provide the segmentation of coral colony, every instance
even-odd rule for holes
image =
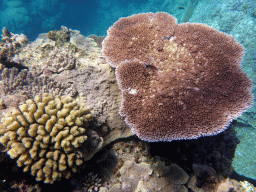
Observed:
[[[253,105],[252,82],[242,70],[241,65],[245,49],[233,37],[202,24],[178,23],[175,17],[163,12],[138,14],[119,19],[109,30],[106,38],[94,36],[85,37],[78,31],[62,26],[60,30],[51,31],[47,34],[41,34],[34,42],[29,42],[26,36],[11,33],[4,27],[0,47],[0,148],[0,191],[15,189],[22,191],[48,191],[51,187],[63,191],[107,191],[111,192],[128,191],[169,191],[173,192],[202,191],[241,191],[254,188],[249,183],[236,181],[230,178],[233,171],[232,164],[236,147],[239,141],[234,130],[236,118]],[[159,154],[159,146],[169,150]],[[208,138],[203,136],[213,136]]]
[[[198,137],[217,134],[225,130],[233,119],[237,118],[253,104],[252,82],[242,70],[241,64],[244,53],[243,47],[233,37],[218,31],[204,24],[192,24],[188,23],[178,24],[176,19],[167,13],[159,12],[155,13],[143,13],[120,19],[108,30],[108,34],[103,43],[102,52],[110,65],[116,69],[116,76],[119,87],[122,91],[123,98],[120,110],[120,114],[125,117],[126,122],[140,139],[151,142],[158,141],[167,141],[198,138]]]
[[[31,171],[32,175],[36,176],[36,180],[40,181],[42,180],[46,183],[52,183],[56,180],[60,180],[62,177],[69,178],[71,174],[77,172],[79,167],[83,162],[83,156],[75,151],[85,142],[89,142],[86,133],[86,129],[80,126],[84,125],[88,126],[88,122],[92,120],[91,114],[89,114],[89,110],[82,106],[78,106],[71,97],[53,97],[53,95],[48,94],[44,94],[43,97],[35,96],[33,100],[31,99],[27,100],[26,104],[20,105],[18,109],[14,109],[10,114],[6,114],[2,120],[1,131],[2,138],[1,136],[0,142],[7,147],[7,152],[12,159],[17,159],[17,163],[19,167],[24,167],[25,172]],[[86,154],[89,156],[94,156],[92,155]]]

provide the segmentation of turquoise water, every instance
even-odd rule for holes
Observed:
[[[31,40],[35,39],[38,35],[40,33],[55,29],[59,29],[61,25],[63,25],[73,29],[80,30],[83,35],[91,34],[105,35],[108,28],[117,20],[121,17],[125,17],[134,14],[142,12],[148,12],[165,11],[171,13],[177,17],[181,16],[184,13],[188,0],[178,4],[173,1],[166,1],[163,3],[162,1],[156,2],[149,0],[134,0],[130,1],[118,0],[111,1],[105,0],[84,1],[80,0],[29,0],[2,0],[0,6],[1,6],[0,21],[0,27],[6,27],[11,31],[15,33],[25,33],[28,37]]]
[[[96,34],[102,36],[107,35],[107,29],[116,21],[121,17],[125,17],[134,14],[145,12],[151,12],[164,11],[169,13],[178,19],[179,23],[186,21],[193,23],[204,23],[213,27],[218,30],[232,35],[245,47],[246,51],[243,63],[243,69],[256,83],[256,0],[227,0],[223,1],[217,0],[203,0],[199,1],[179,0],[133,0],[129,1],[125,0],[95,0],[91,1],[73,0],[1,0],[0,6],[0,28],[6,27],[10,31],[14,33],[24,33],[32,42],[41,33],[47,32],[51,30],[59,29],[63,25],[69,28],[80,31],[84,35]],[[256,170],[252,171],[254,174],[248,174],[248,165],[244,159],[252,159],[252,164],[255,163],[256,152],[251,150],[243,150],[243,153],[238,151],[237,157],[241,157],[239,163],[236,159],[234,166],[238,173],[251,177],[256,178]],[[249,126],[249,128],[243,127],[243,131],[246,131],[246,135],[253,137],[256,131],[256,115],[255,117],[256,106],[254,105],[248,112],[239,119],[239,121]],[[254,138],[249,139],[241,136],[241,146],[251,145],[250,141]],[[249,167],[250,171],[256,167]]]

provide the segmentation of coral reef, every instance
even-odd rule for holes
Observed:
[[[61,26],[61,30],[58,31],[58,30],[48,32],[47,35],[48,38],[54,41],[55,41],[55,46],[60,47],[64,45],[64,44],[69,42],[70,40],[70,32],[67,27],[63,26]]]
[[[183,186],[187,181],[189,177],[188,176],[185,171],[182,170],[179,166],[175,165],[166,166],[159,162],[151,166],[150,164],[143,163],[137,164],[133,161],[126,161],[120,170],[120,175],[121,173],[120,180],[121,184],[116,184],[109,190],[110,192],[127,191],[131,192],[136,191],[161,191],[186,192],[187,190],[185,186]]]
[[[87,69],[78,69],[70,71],[63,71],[62,73],[55,77],[55,80],[65,83],[72,83],[78,92],[81,102],[85,103],[87,107],[89,107],[92,114],[95,118],[95,122],[97,126],[101,129],[104,140],[104,146],[119,138],[124,138],[133,135],[130,129],[126,124],[123,118],[119,114],[119,108],[121,101],[121,92],[118,88],[116,81],[115,74],[111,67],[103,61],[96,64],[92,63],[88,64]]]
[[[88,37],[93,38],[91,39],[95,39],[94,40],[98,45],[101,49],[102,47],[102,43],[105,37],[106,36],[89,35]]]
[[[33,76],[33,74],[26,69],[20,71],[16,68],[6,68],[4,65],[0,64],[0,94],[3,104],[7,107],[12,107],[16,106],[20,103],[26,99],[32,98],[36,95],[45,93],[49,93],[58,96],[67,95],[72,96],[76,95],[77,92],[73,85],[59,82],[55,81],[47,76],[37,77]]]
[[[190,176],[190,178],[188,182],[188,187],[194,191],[197,191],[196,188],[206,191],[216,191],[216,189],[220,179],[219,178],[215,170],[211,167],[206,165],[194,164],[193,166],[193,170],[194,172],[192,176]]]
[[[23,47],[29,43],[28,39],[27,38],[24,34],[19,34],[21,35],[10,33],[4,26],[2,36],[2,40],[0,43],[0,61],[5,62],[11,61],[13,62],[20,63],[20,60],[16,59],[18,58],[13,57],[20,52]]]
[[[178,191],[178,189],[182,191],[187,191],[184,185],[188,178],[188,176],[183,169],[176,165],[163,160],[159,157],[155,156],[154,158],[149,152],[148,143],[142,141],[137,138],[133,137],[133,138],[122,140],[124,141],[117,142],[110,147],[109,156],[105,159],[109,158],[110,154],[114,154],[115,160],[108,160],[113,162],[117,162],[112,170],[107,170],[106,165],[109,166],[109,162],[106,160],[100,163],[103,168],[102,172],[104,172],[104,182],[101,188],[111,192],[118,191]]]
[[[123,99],[120,110],[120,114],[125,117],[126,122],[140,139],[152,142],[157,141],[168,141],[184,139],[193,139],[198,137],[218,134],[226,129],[233,119],[237,118],[253,105],[252,82],[242,70],[241,65],[244,49],[233,37],[218,31],[204,24],[194,24],[186,23],[177,25],[176,19],[167,13],[160,12],[155,14],[151,13],[139,14],[119,19],[108,31],[108,35],[103,42],[102,52],[111,66],[116,68],[117,81],[122,92]]]
[[[188,174],[194,172],[193,164],[198,164],[207,166],[212,167],[217,174],[218,175],[224,178],[228,178],[233,170],[232,163],[236,147],[239,142],[238,138],[236,137],[236,133],[234,129],[234,122],[229,127],[229,128],[219,134],[209,137],[202,137],[195,140],[190,140],[174,141],[166,143],[160,142],[156,142],[150,143],[150,151],[152,156],[157,155],[169,159],[171,162],[176,164],[183,168]],[[169,148],[168,153],[162,152],[158,150],[164,148]]]
[[[52,31],[46,34],[42,34],[33,42],[29,44],[23,49],[21,53],[16,56],[18,58],[23,61],[23,65],[30,68],[33,73],[37,75],[43,74],[50,75],[56,73],[60,73],[65,70],[70,70],[76,68],[85,68],[87,64],[91,63],[95,63],[100,57],[100,49],[97,45],[92,38],[85,37],[81,35],[79,31],[71,30],[66,27],[62,26],[60,30]]]
[[[176,191],[173,188],[169,189],[165,187],[172,179],[175,174],[167,174],[169,169],[175,164],[189,175],[189,182],[184,185],[180,184],[174,185],[177,187],[181,187],[183,189],[181,190],[199,192],[220,190],[222,185],[227,192],[230,189],[243,189],[237,181],[228,179],[231,171],[232,171],[231,162],[235,154],[231,155],[234,151],[238,141],[235,135],[233,128],[231,128],[215,136],[200,138],[196,140],[188,140],[157,143],[150,143],[144,142],[134,137],[119,141],[114,143],[113,146],[107,147],[110,150],[108,155],[104,160],[99,162],[99,167],[103,167],[103,170],[99,171],[103,181],[102,185],[100,189],[104,191],[140,191],[140,189],[143,191]],[[116,162],[114,168],[111,172],[108,168],[112,162]],[[114,154],[115,159],[106,160],[112,154]],[[160,176],[154,181],[155,174]],[[134,175],[132,180],[128,175]],[[164,150],[158,150],[161,149],[168,149],[168,153]],[[150,176],[146,173],[153,171]],[[166,181],[163,180],[166,175]],[[162,174],[163,172],[167,175]]]
[[[55,47],[49,54],[47,59],[45,63],[47,65],[47,69],[44,70],[44,72],[51,71],[49,72],[56,73],[60,73],[65,70],[69,70],[75,68],[76,63],[76,59],[75,59],[73,54],[71,50],[67,49],[59,49]]]
[[[87,191],[99,191],[99,190],[101,186],[101,179],[98,178],[97,174],[94,175],[91,171],[86,177],[85,181],[85,185],[84,190]]]
[[[34,185],[28,185],[23,179],[21,182],[13,183],[13,185],[11,186],[9,190],[11,189],[15,191],[16,188],[18,190],[16,191],[23,192],[41,192],[41,189],[38,184],[37,184],[33,186]]]
[[[211,179],[208,174],[204,172],[204,175],[202,175],[204,178],[194,175],[190,176],[190,178],[187,184],[188,185],[188,189],[192,190],[194,192],[210,192],[214,191],[219,192],[254,192],[256,189],[254,186],[246,181],[241,181],[239,182],[233,179],[228,179],[230,178],[219,180],[221,181],[217,181],[217,175],[211,174],[211,178],[212,177]],[[202,183],[203,180],[206,183]]]
[[[148,143],[140,140],[136,137],[128,137],[134,135],[119,114],[119,107],[122,99],[121,92],[118,87],[114,69],[109,66],[100,54],[100,44],[102,39],[94,36],[88,38],[83,36],[78,32],[62,26],[60,31],[52,31],[47,34],[40,35],[37,40],[20,49],[14,57],[15,61],[2,62],[1,71],[0,109],[3,114],[1,127],[2,139],[13,131],[17,135],[16,140],[8,142],[6,146],[1,148],[0,191],[49,191],[56,188],[60,191],[78,192],[86,191],[98,191],[102,192],[127,190],[128,191],[174,191],[178,188],[182,191],[205,191],[210,189],[242,190],[252,188],[248,183],[240,184],[228,178],[232,169],[231,164],[235,148],[238,142],[232,127],[215,136],[209,137],[203,137],[196,140],[176,141],[161,143]],[[40,124],[40,129],[36,129],[36,136],[30,136],[28,131],[24,133],[23,128],[30,131],[30,126],[20,126],[16,131],[12,130],[7,133],[4,124],[9,117],[16,118],[15,122],[21,123],[22,117],[28,122],[27,115],[32,108],[25,112],[21,111],[23,105],[31,105],[30,100],[36,105],[35,98],[42,97],[44,93],[50,93],[49,97],[54,98],[45,106],[43,115],[47,113],[46,107],[57,99],[65,98],[69,95],[76,99],[79,110],[85,105],[90,111],[91,116],[94,120],[88,125],[80,126],[85,132],[80,135],[87,138],[81,147],[73,148],[75,154],[79,156],[78,161],[83,161],[83,165],[76,165],[75,160],[73,166],[69,166],[69,155],[74,153],[66,151],[67,146],[63,144],[60,149],[55,149],[54,139],[50,140],[51,146],[46,147],[47,137],[52,135],[45,128],[47,124]],[[38,150],[38,162],[41,155],[45,161],[40,169],[36,160],[29,164],[31,159],[21,156],[28,154],[33,161],[29,151],[36,147],[39,141]],[[143,63],[136,73],[131,73],[126,76],[128,84],[136,85],[135,80],[141,78],[144,70]],[[55,151],[61,151],[66,157],[66,170],[61,172],[59,168],[63,167],[61,156],[55,162],[54,155]],[[155,71],[153,67],[155,61],[151,59],[146,59],[146,67],[150,74]],[[23,137],[32,137],[31,148],[25,148],[26,153],[18,154],[24,149],[21,144],[29,145]],[[54,180],[52,176],[52,171],[56,171],[62,175]],[[35,181],[35,177],[42,173],[44,174],[40,182]],[[192,185],[184,184],[188,179],[188,174]],[[72,61],[76,62],[73,67],[67,67]],[[38,165],[37,173],[30,170]],[[73,174],[72,168],[79,170],[76,174]],[[20,112],[20,115],[14,116],[15,110]],[[67,126],[70,134],[73,126]],[[9,154],[18,157],[11,160]],[[73,175],[71,179],[65,179],[69,174]],[[43,136],[42,126],[47,134]],[[28,167],[28,174],[22,171]],[[63,138],[64,143],[70,136]],[[135,175],[133,180],[128,176]],[[141,80],[137,84],[144,85]],[[59,133],[66,131],[64,127]],[[168,149],[168,153],[164,150],[158,148]],[[46,185],[47,179],[51,185]],[[169,5],[167,0],[164,4]],[[132,88],[129,92],[134,93]],[[157,47],[161,50],[161,46]]]
[[[89,107],[94,118],[96,125],[104,137],[104,146],[119,138],[126,137],[133,135],[129,128],[125,123],[123,118],[119,114],[118,110],[121,100],[121,93],[118,88],[115,78],[114,72],[100,55],[100,49],[96,43],[90,38],[86,38],[81,35],[79,31],[70,30],[62,26],[61,30],[48,33],[49,39],[46,34],[41,34],[37,40],[27,45],[20,54],[16,55],[22,61],[22,65],[28,67],[29,70],[6,69],[2,65],[2,89],[3,107],[16,106],[29,98],[33,98],[37,94],[49,93],[55,95],[63,95],[78,96],[81,101]],[[76,64],[75,67],[66,68],[62,63],[67,64],[66,66],[72,66],[67,63],[73,63],[74,60]],[[64,60],[60,54],[61,52],[65,55]],[[71,62],[65,62],[65,58],[67,58]]]
[[[82,191],[98,192],[102,186],[102,182],[98,175],[92,172],[89,172],[79,183],[75,182],[75,180],[72,181],[72,185],[74,185],[75,189],[76,192]],[[82,186],[79,186],[80,185]]]
[[[20,167],[24,167],[24,172],[31,171],[32,176],[36,176],[36,180],[51,183],[62,178],[62,177],[69,178],[71,174],[77,172],[79,167],[83,164],[84,159],[89,160],[101,147],[103,142],[101,137],[98,141],[90,140],[89,131],[83,127],[88,127],[88,123],[93,119],[84,105],[80,106],[70,97],[65,96],[59,97],[53,97],[53,95],[45,94],[42,96],[36,96],[32,99],[26,100],[26,104],[21,105],[17,108],[13,109],[11,113],[2,118],[1,129],[1,135],[0,142],[7,147],[8,153],[12,159],[17,159],[17,165]],[[86,147],[87,146],[86,150],[78,150],[82,145]],[[94,144],[90,144],[90,142],[94,142]]]

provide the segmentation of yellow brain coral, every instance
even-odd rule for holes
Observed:
[[[84,127],[88,126],[88,122],[93,119],[90,113],[89,115],[89,110],[82,106],[80,106],[70,97],[54,97],[49,94],[44,94],[43,97],[39,96],[35,96],[34,99],[30,99],[26,101],[26,104],[21,105],[10,113],[5,115],[0,126],[0,133],[1,135],[0,142],[7,147],[8,153],[12,159],[17,159],[17,163],[19,167],[24,167],[24,172],[31,171],[32,176],[36,176],[36,180],[51,183],[62,178],[62,177],[69,178],[71,174],[78,171],[78,167],[83,163],[82,155],[77,150],[83,143],[87,141],[86,129]]]

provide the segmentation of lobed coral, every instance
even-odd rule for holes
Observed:
[[[83,155],[78,149],[83,145],[89,146],[88,142],[89,142],[88,132],[86,128],[92,119],[88,109],[83,106],[79,106],[71,97],[66,96],[58,97],[48,94],[44,94],[43,97],[37,95],[32,99],[26,100],[26,104],[21,105],[17,108],[14,108],[11,113],[5,115],[1,122],[0,133],[1,134],[0,141],[7,148],[7,152],[12,159],[17,159],[17,165],[20,167],[24,167],[24,172],[30,171],[33,176],[36,176],[36,180],[51,183],[62,178],[69,178],[73,173],[77,172],[79,167],[83,164]],[[87,155],[91,157],[92,155],[92,149],[87,149]],[[96,147],[101,147],[101,143]]]
[[[133,15],[126,18],[122,18],[109,28],[107,37],[103,41],[102,53],[111,66],[116,68],[116,76],[123,98],[120,110],[120,114],[125,117],[126,122],[140,139],[148,141],[168,141],[184,139],[194,139],[202,136],[215,135],[225,130],[233,119],[237,118],[245,111],[252,106],[253,101],[252,88],[252,82],[242,70],[241,63],[244,53],[243,47],[233,37],[218,31],[206,25],[185,23],[178,25],[176,19],[167,13],[159,12]]]

